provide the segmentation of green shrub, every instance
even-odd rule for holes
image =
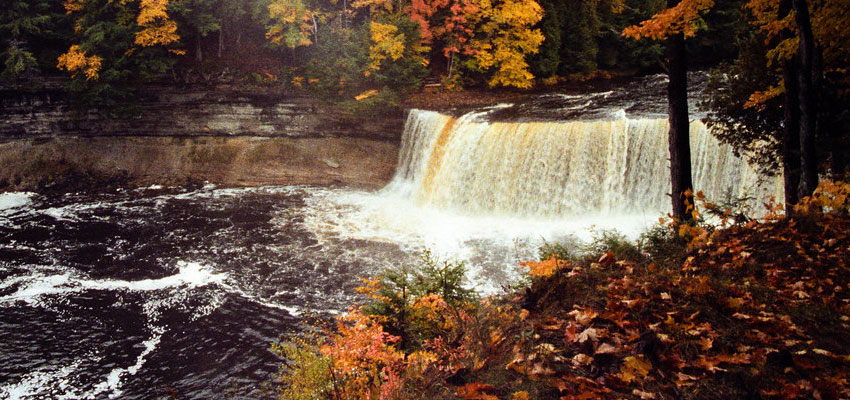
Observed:
[[[407,266],[382,272],[374,279],[364,279],[366,286],[359,289],[374,300],[362,308],[365,314],[376,317],[390,334],[401,337],[400,348],[404,350],[416,349],[421,347],[425,340],[433,339],[439,330],[428,319],[416,318],[418,302],[430,295],[438,295],[445,302],[448,309],[469,309],[476,296],[474,290],[463,287],[463,280],[466,270],[464,262],[455,263],[439,260],[426,250],[423,254],[422,263],[412,268]]]
[[[565,241],[558,243],[553,243],[545,242],[538,250],[538,256],[541,261],[556,257],[561,260],[574,261],[578,259],[581,252],[581,245],[578,239],[573,236],[569,236]]]
[[[287,343],[272,343],[272,351],[287,360],[281,367],[278,377],[281,384],[279,393],[281,399],[296,400],[313,400],[330,398],[334,387],[331,372],[332,360],[320,353],[321,339],[311,336],[305,338],[299,338]]]
[[[621,233],[615,230],[594,231],[592,241],[586,245],[586,252],[590,256],[597,256],[610,251],[616,259],[636,261],[641,261],[643,257],[639,247],[635,244],[631,242]]]
[[[683,258],[687,250],[688,241],[671,228],[665,225],[659,224],[648,231],[642,234],[640,238],[640,248],[647,254],[650,261],[658,263],[667,263],[676,262]]]

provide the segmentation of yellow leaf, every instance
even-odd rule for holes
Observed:
[[[633,356],[627,356],[624,360],[620,367],[620,378],[626,382],[630,382],[636,379],[645,377],[652,369],[651,363],[642,356],[635,357]]]
[[[373,89],[362,93],[354,97],[356,101],[360,101],[373,96],[374,95],[378,93],[378,90]]]

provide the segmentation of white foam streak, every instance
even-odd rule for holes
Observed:
[[[94,398],[103,393],[109,393],[109,398],[118,398],[124,393],[121,389],[121,382],[123,377],[127,375],[133,376],[141,369],[145,362],[148,355],[155,350],[156,347],[160,342],[164,329],[160,327],[156,327],[151,338],[142,343],[144,349],[137,358],[134,364],[126,368],[116,368],[110,371],[105,380],[94,387],[93,389],[82,396],[84,398]]]
[[[219,274],[211,272],[208,268],[197,263],[180,261],[178,264],[179,270],[176,274],[157,279],[147,279],[135,281],[115,280],[93,280],[77,278],[68,273],[47,276],[38,274],[12,280],[8,283],[4,283],[4,287],[10,287],[14,285],[20,285],[17,291],[9,295],[0,297],[0,304],[22,301],[32,305],[38,305],[44,297],[53,295],[74,293],[89,290],[122,290],[147,292],[179,287],[195,288],[215,283],[222,283],[225,279],[227,274]]]
[[[69,384],[68,379],[79,367],[83,360],[79,359],[68,365],[60,367],[56,369],[43,368],[29,373],[24,376],[16,383],[8,384],[0,387],[0,398],[11,400],[19,400],[31,398],[55,398],[59,399],[80,398],[80,396],[72,395],[67,392]]]

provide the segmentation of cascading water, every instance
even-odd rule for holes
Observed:
[[[668,125],[666,119],[628,118],[624,117],[589,121],[581,120],[557,122],[488,122],[483,117],[485,113],[472,113],[456,118],[429,111],[412,110],[407,121],[397,174],[387,190],[397,192],[418,204],[440,209],[449,209],[473,215],[501,215],[556,218],[593,214],[598,215],[664,214],[670,210],[667,138]],[[759,175],[726,146],[720,145],[701,122],[695,120],[690,126],[694,186],[712,200],[741,198],[747,196],[759,200],[766,196],[781,198],[781,187],[775,179],[759,186]]]

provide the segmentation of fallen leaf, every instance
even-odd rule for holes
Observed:
[[[489,391],[494,391],[494,387],[492,385],[476,382],[467,384],[457,389],[457,396],[465,400],[499,400],[498,397],[487,393]]]
[[[614,257],[613,252],[609,251],[599,258],[598,263],[602,265],[603,267],[607,267],[611,265],[614,261]]]
[[[626,382],[630,382],[638,378],[643,378],[651,371],[652,367],[650,362],[641,356],[636,357],[632,356],[628,356],[624,360],[620,367],[620,378]]]
[[[576,336],[575,342],[582,343],[586,342],[588,340],[594,340],[594,341],[598,339],[598,331],[594,328],[587,328]]]
[[[596,349],[595,353],[598,354],[608,354],[616,352],[616,348],[613,346],[607,343],[603,343]]]
[[[631,394],[633,394],[640,397],[641,399],[646,400],[655,399],[656,395],[653,393],[642,391],[638,389],[634,389]]]
[[[529,400],[529,393],[526,391],[519,391],[512,394],[512,400]]]

